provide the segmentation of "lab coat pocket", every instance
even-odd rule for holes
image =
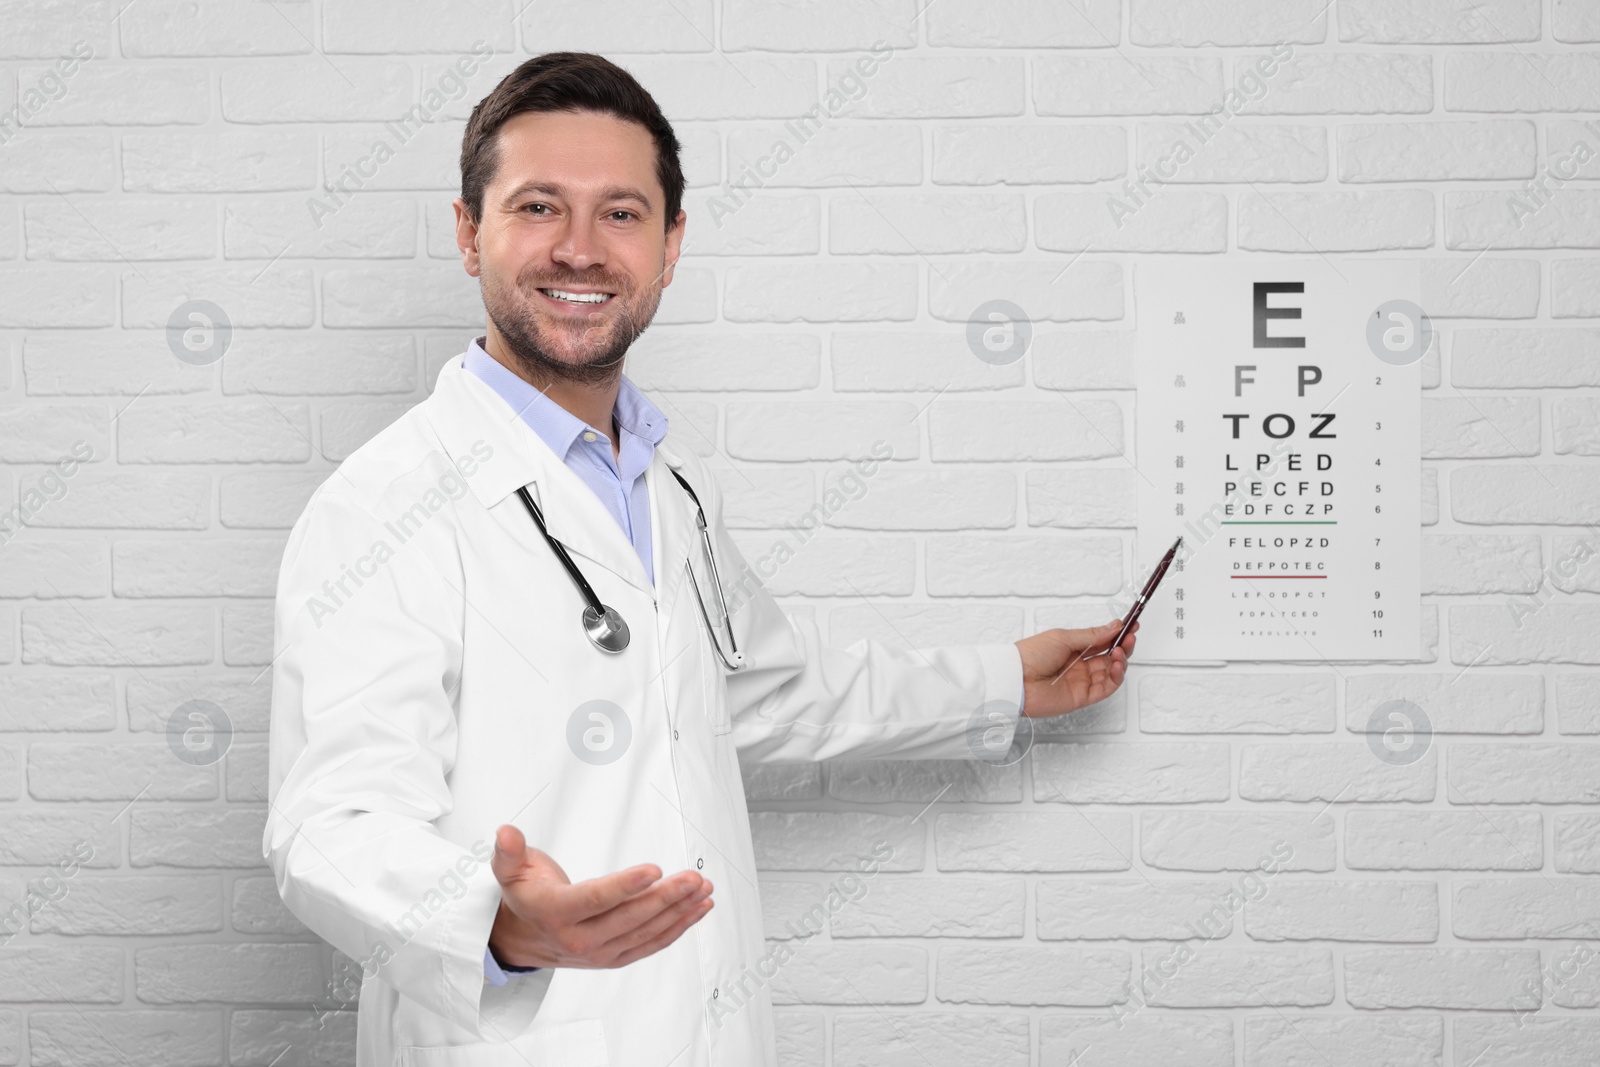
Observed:
[[[409,1046],[400,1048],[397,1067],[610,1067],[603,1021],[599,1019],[580,1019],[556,1025],[536,1028],[508,1042],[483,1042],[453,1046]]]

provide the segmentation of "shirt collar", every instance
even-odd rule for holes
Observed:
[[[516,412],[524,423],[538,435],[563,462],[580,434],[593,428],[489,355],[483,347],[484,337],[478,337],[471,342],[464,357],[464,367],[486,384]],[[667,417],[623,374],[613,413],[620,430],[644,440],[653,447],[667,434]],[[600,431],[610,436],[609,428]]]

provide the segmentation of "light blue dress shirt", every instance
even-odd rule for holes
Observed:
[[[529,427],[594,491],[633,544],[653,584],[654,580],[648,490],[643,474],[651,463],[654,449],[667,433],[668,420],[623,374],[613,413],[620,436],[620,455],[614,456],[610,436],[586,424],[489,355],[482,347],[484,337],[473,340],[464,357],[464,367],[492,388]],[[484,972],[491,985],[505,985],[509,977],[485,948]]]

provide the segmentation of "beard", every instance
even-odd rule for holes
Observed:
[[[621,375],[626,352],[652,320],[661,300],[662,287],[657,281],[636,291],[630,280],[597,271],[585,275],[561,271],[549,273],[527,268],[509,285],[498,275],[486,270],[480,271],[480,289],[488,317],[529,379],[545,386],[557,381],[590,386],[610,383]],[[564,321],[538,307],[536,289],[595,286],[616,293],[603,310],[591,311],[581,319]]]

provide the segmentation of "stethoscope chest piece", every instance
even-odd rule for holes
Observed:
[[[616,610],[602,605],[602,612],[597,612],[593,606],[586,606],[582,613],[583,626],[588,638],[595,646],[608,653],[619,653],[628,646],[630,638],[629,628]]]

